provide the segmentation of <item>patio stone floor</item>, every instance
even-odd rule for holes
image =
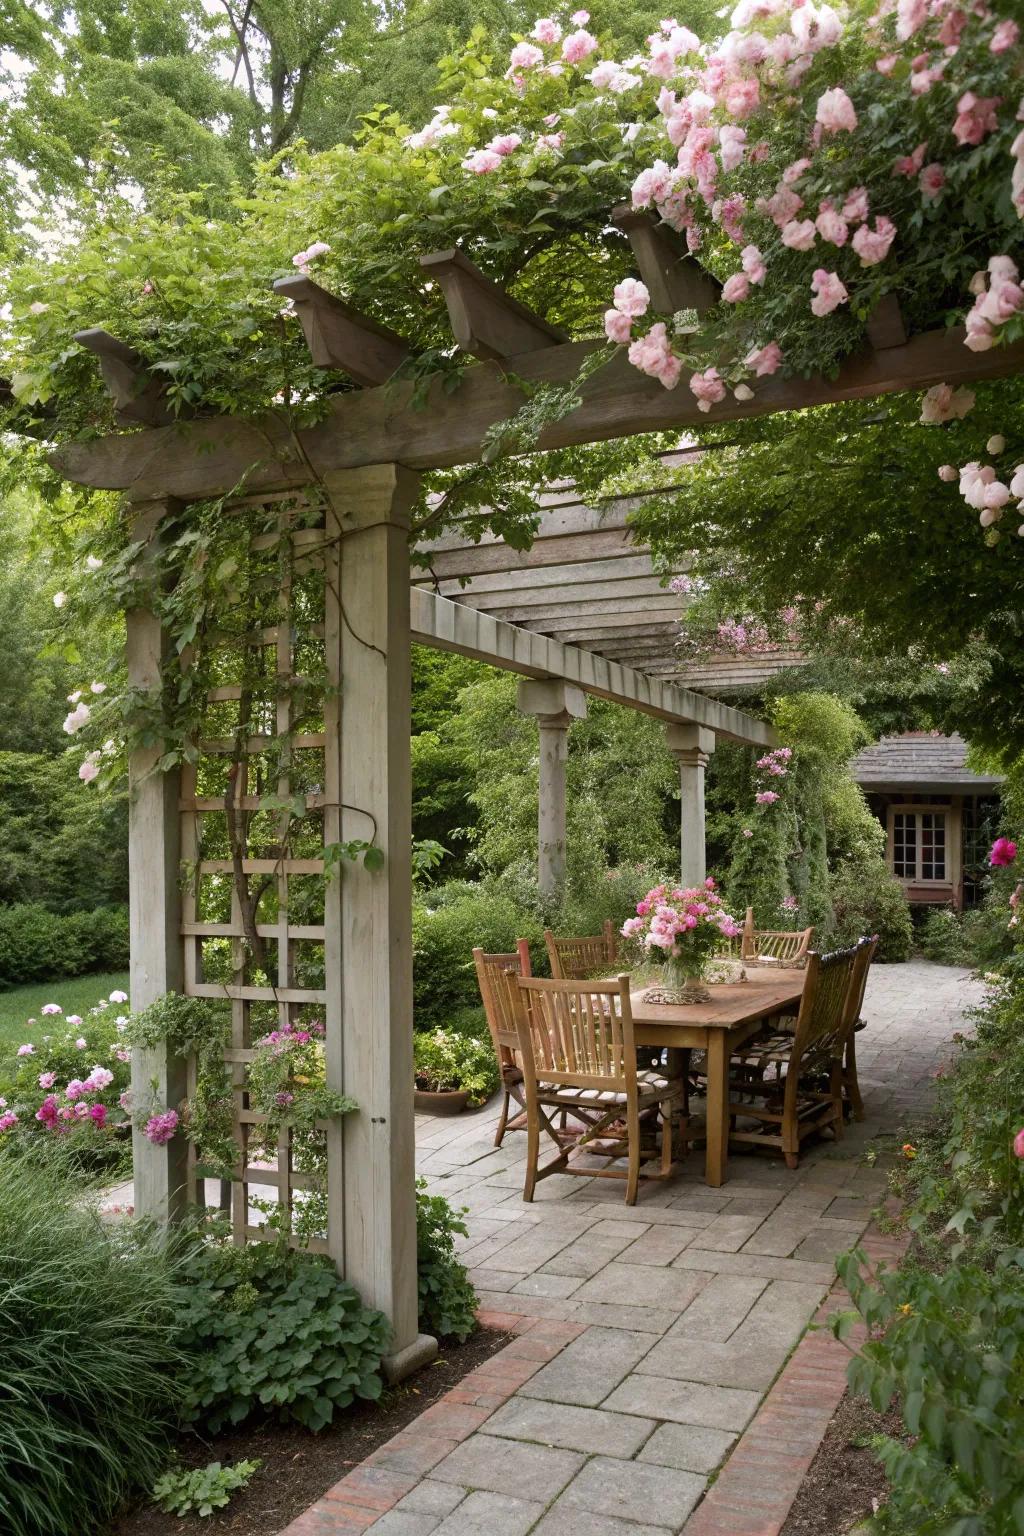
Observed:
[[[867,1118],[837,1144],[825,1140],[808,1152],[796,1172],[764,1154],[732,1157],[728,1184],[714,1191],[703,1184],[701,1152],[692,1152],[676,1180],[643,1187],[636,1207],[626,1208],[620,1182],[555,1175],[539,1185],[533,1205],[522,1202],[523,1136],[509,1132],[500,1150],[492,1146],[496,1106],[456,1119],[417,1117],[418,1166],[432,1190],[467,1208],[468,1237],[458,1243],[486,1312],[546,1319],[568,1341],[552,1359],[523,1361],[525,1378],[509,1398],[426,1473],[421,1482],[371,1525],[375,1536],[559,1536],[585,1528],[590,1536],[640,1536],[684,1532],[711,1478],[748,1424],[833,1284],[835,1256],[859,1240],[885,1187],[886,1146],[896,1150],[929,1098],[931,1080],[982,987],[963,970],[915,962],[873,968],[863,1011],[869,1027],[858,1036],[858,1065]]]

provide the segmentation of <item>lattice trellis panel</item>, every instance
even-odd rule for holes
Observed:
[[[268,1236],[253,1206],[254,1189],[277,1200],[278,1216],[290,1231],[296,1194],[316,1184],[287,1124],[273,1131],[269,1116],[250,1103],[249,1074],[256,1042],[275,1029],[323,1024],[338,1007],[325,966],[327,887],[323,844],[337,839],[339,808],[339,659],[336,585],[324,576],[338,556],[329,545],[322,512],[306,497],[250,498],[231,503],[224,515],[238,519],[249,553],[238,569],[244,585],[224,616],[213,684],[206,692],[206,723],[196,762],[183,768],[181,783],[182,931],[185,995],[224,1000],[230,1011],[230,1044],[225,1053],[238,1155],[230,1185],[230,1219],[236,1243]],[[322,1165],[340,1160],[340,1123],[317,1122]],[[190,1189],[195,1200],[203,1199],[195,1149],[190,1150]],[[331,1252],[330,1239],[313,1237],[303,1245]],[[189,1063],[189,1095],[196,1090],[197,1068]]]

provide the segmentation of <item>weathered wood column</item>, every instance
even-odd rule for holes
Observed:
[[[340,1182],[335,1168],[329,1169],[332,1249],[345,1277],[358,1289],[365,1303],[383,1310],[393,1325],[392,1350],[384,1366],[392,1380],[404,1376],[436,1354],[436,1340],[418,1333],[412,1035],[410,657],[408,520],[419,477],[395,464],[329,473],[324,480],[330,500],[328,543],[335,534],[334,556],[327,561],[326,641],[339,649],[340,840],[373,839],[384,856],[383,868],[366,868],[362,861],[343,861],[327,914],[326,965],[340,964],[340,1021],[328,1016],[328,1080],[355,1099],[359,1108],[343,1121]]]
[[[538,881],[541,895],[556,897],[564,886],[566,859],[566,783],[567,733],[572,720],[587,717],[587,696],[573,685],[554,679],[520,680],[518,687],[518,706],[521,712],[537,716],[539,732],[538,845]]]
[[[133,752],[129,765],[130,1005],[134,1011],[142,1010],[169,991],[181,991],[183,956],[180,932],[178,770],[160,771],[155,767],[164,749],[156,744]],[[180,1133],[164,1145],[153,1145],[137,1127],[133,1132],[134,1200],[137,1215],[151,1217],[162,1223],[179,1219],[187,1206],[187,1143]],[[136,1107],[145,1108],[155,1090],[160,1108],[177,1108],[186,1095],[185,1062],[163,1044],[150,1049],[133,1049],[131,1094]],[[160,696],[167,643],[158,616],[145,609],[134,609],[126,614],[128,680],[131,687]],[[150,547],[159,539],[161,520],[175,504],[162,500],[136,504],[133,539]],[[138,558],[141,566],[148,560],[145,547]]]
[[[681,881],[685,888],[700,885],[706,877],[704,774],[710,755],[715,749],[715,733],[699,725],[667,724],[666,729],[667,745],[679,764],[680,780],[680,858]]]

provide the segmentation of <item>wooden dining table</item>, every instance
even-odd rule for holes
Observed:
[[[795,1011],[803,991],[806,970],[752,965],[744,982],[708,983],[712,1001],[704,1004],[663,1004],[644,1001],[651,984],[630,991],[635,1045],[669,1050],[669,1075],[681,1076],[686,1069],[685,1051],[702,1050],[706,1052],[707,1101],[706,1106],[706,1183],[719,1188],[728,1176],[728,1081],[730,1056],[759,1030],[764,1020],[772,1015]]]

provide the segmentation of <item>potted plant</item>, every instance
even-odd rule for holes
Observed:
[[[498,1088],[499,1074],[491,1043],[457,1031],[440,1029],[419,1033],[414,1038],[415,1088],[414,1102],[416,1110],[436,1114],[452,1115],[462,1112],[471,1101],[484,1102]]]
[[[637,905],[637,915],[626,920],[621,930],[623,936],[641,944],[646,958],[662,954],[666,981],[648,1000],[688,1004],[710,1001],[710,993],[701,980],[710,962],[721,949],[724,940],[738,937],[743,929],[724,908],[713,878],[709,877],[701,887],[682,889],[659,885],[652,889]]]

